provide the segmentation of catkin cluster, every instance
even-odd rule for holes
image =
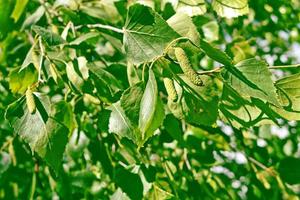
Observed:
[[[169,99],[174,102],[177,101],[178,97],[175,87],[173,83],[173,80],[169,78],[164,78],[163,81],[164,81],[164,85],[166,89],[168,95],[168,99]]]

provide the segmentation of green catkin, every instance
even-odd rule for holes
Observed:
[[[202,86],[203,84],[203,82],[200,77],[192,67],[188,58],[185,52],[182,48],[177,47],[176,49],[175,47],[175,55],[178,61],[180,66],[184,73],[189,79],[192,83],[198,86]]]
[[[50,63],[49,68],[50,73],[53,79],[57,84],[58,81],[58,77],[57,70],[54,64],[52,63]]]
[[[28,87],[28,89],[26,91],[26,101],[27,107],[28,109],[30,114],[31,114],[35,113],[36,109],[36,106],[34,98],[33,93],[30,87]]]
[[[173,83],[173,80],[169,78],[164,78],[163,81],[164,81],[164,85],[166,89],[168,95],[168,99],[172,100],[173,102],[177,101],[178,97],[175,87]]]

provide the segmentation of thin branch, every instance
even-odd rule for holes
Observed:
[[[300,67],[300,64],[293,64],[291,65],[274,66],[270,66],[269,69],[276,69],[291,68],[296,68]]]
[[[119,28],[114,27],[109,25],[97,24],[89,24],[87,25],[86,26],[89,28],[99,28],[113,31],[118,33],[122,33],[123,34],[124,32],[125,31]],[[81,25],[76,27],[75,28],[75,29],[79,29],[83,27],[84,26],[85,26],[85,25]]]
[[[277,69],[292,68],[300,68],[300,64],[293,64],[291,65],[274,66],[270,66],[267,68],[272,69]],[[223,66],[219,66],[221,67],[218,67],[214,69],[206,71],[203,71],[197,72],[199,75],[209,74],[207,75],[220,72],[221,69],[225,67]]]
[[[196,72],[198,73],[196,74],[202,75],[207,74],[211,74],[220,72],[220,70],[224,67],[222,66],[215,68],[211,70],[205,71]]]
[[[248,159],[249,161],[263,169],[271,175],[271,176],[276,177],[277,175],[275,171],[266,166],[255,159],[251,157],[248,157]]]

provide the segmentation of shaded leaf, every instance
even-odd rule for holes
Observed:
[[[133,123],[138,124],[139,118],[139,113],[140,105],[143,95],[144,85],[142,82],[132,86],[126,90],[124,92],[121,97],[120,101],[121,105],[125,112],[128,117]]]
[[[280,174],[281,178],[285,181],[290,184],[299,184],[300,182],[300,171],[299,173],[300,165],[300,160],[299,158],[287,157],[280,161],[278,169],[278,171]]]
[[[274,111],[276,111],[279,115],[288,120],[300,120],[300,73],[288,76],[276,81],[275,85],[277,88],[277,92],[279,101],[283,108],[274,106],[272,107]]]
[[[121,166],[118,166],[116,170],[115,179],[116,184],[127,194],[129,198],[133,200],[137,200],[142,199],[143,195],[143,185],[141,179],[138,174],[131,173],[130,171],[126,169]]]
[[[65,43],[65,39],[64,41],[58,34],[51,32],[51,31],[39,26],[33,25],[35,26],[32,26],[33,31],[37,33],[36,34],[40,35],[43,39],[49,46],[53,46]]]
[[[264,101],[266,101],[278,106],[280,105],[277,99],[276,89],[271,78],[271,74],[265,62],[254,58],[239,62],[236,67],[240,72],[243,77],[247,79],[247,82],[243,81],[230,73],[225,72],[226,75],[224,75],[227,83],[233,88],[242,96],[247,98],[252,97],[258,98]],[[246,83],[248,82],[252,83],[255,87]]]
[[[42,95],[38,93],[35,93],[34,96],[37,106],[37,110],[34,114],[30,114],[26,106],[24,96],[9,106],[6,112],[6,118],[10,120],[10,122],[14,129],[17,134],[27,143],[28,143],[32,151],[35,152],[42,158],[57,172],[59,171],[60,167],[61,160],[64,152],[66,143],[67,143],[69,130],[63,125],[54,118],[48,116],[54,115],[51,112],[51,105],[48,97]],[[61,113],[64,114],[68,113]]]

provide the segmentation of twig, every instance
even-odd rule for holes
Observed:
[[[300,67],[300,64],[293,64],[291,65],[274,66],[270,66],[269,69],[275,69],[290,68],[296,68]]]
[[[221,67],[218,67],[214,69],[206,71],[202,71],[196,73],[200,75],[209,74],[216,73],[220,72],[220,71],[223,67],[224,66],[219,66]]]
[[[109,25],[97,24],[87,24],[89,25],[84,25],[76,26],[75,29],[79,29],[83,27],[83,26],[87,26],[89,28],[99,28],[113,31],[118,33],[122,33],[123,34],[124,32],[125,31],[119,28],[114,27]]]
[[[271,175],[271,176],[275,177],[277,176],[276,172],[263,164],[251,157],[248,157],[248,159],[249,161],[263,169]]]

